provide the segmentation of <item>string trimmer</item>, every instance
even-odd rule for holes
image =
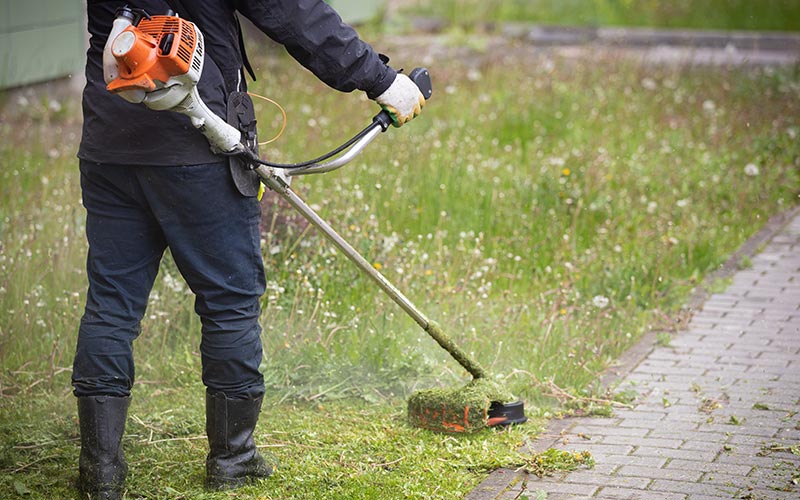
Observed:
[[[132,102],[142,103],[152,109],[174,111],[187,115],[208,140],[213,151],[231,156],[239,172],[252,172],[252,176],[280,196],[317,228],[364,273],[369,277],[472,376],[473,380],[465,387],[450,390],[436,389],[415,392],[408,400],[408,416],[412,425],[432,430],[450,432],[472,432],[488,426],[515,424],[526,421],[522,402],[489,378],[485,369],[454,343],[438,324],[430,320],[400,291],[362,256],[290,188],[290,177],[332,171],[348,163],[393,122],[391,115],[384,110],[377,114],[369,125],[340,147],[318,158],[297,164],[277,164],[262,160],[258,155],[252,104],[246,94],[234,92],[229,102],[228,123],[208,109],[200,97],[197,88],[204,61],[203,35],[194,24],[169,12],[162,16],[149,16],[145,13],[124,8],[119,10],[104,52],[104,68],[108,90]],[[428,100],[432,94],[431,81],[427,69],[418,68],[408,74]]]

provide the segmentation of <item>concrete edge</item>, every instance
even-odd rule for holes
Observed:
[[[713,30],[670,28],[571,26],[546,25],[523,22],[504,22],[502,23],[485,23],[480,27],[486,32],[543,46],[598,44],[619,47],[640,47],[673,46],[680,47],[753,51],[800,52],[800,32],[740,30]],[[410,21],[414,31],[421,33],[442,33],[449,28],[448,22],[442,18],[417,16]]]
[[[592,43],[613,46],[641,47],[670,46],[761,51],[800,52],[800,33],[760,31],[735,31],[643,28],[627,27],[565,27],[532,25],[508,23],[500,26],[500,32],[507,36],[544,45],[577,44]]]
[[[739,270],[743,258],[753,257],[787,225],[791,220],[800,214],[800,204],[771,217],[762,228],[744,242],[737,250],[733,252],[719,268],[707,275],[688,300],[684,308],[691,313],[701,309],[706,300],[711,296],[710,288],[717,280],[730,278]],[[622,381],[627,374],[631,372],[656,348],[658,331],[651,331],[645,333],[639,341],[621,355],[612,366],[606,369],[600,376],[600,383],[602,388],[611,388]],[[496,500],[504,493],[511,490],[521,481],[525,482],[526,472],[507,469],[499,469],[494,471],[471,492],[464,498],[468,500]],[[581,417],[570,417],[550,420],[544,432],[532,441],[523,444],[523,449],[535,453],[555,447],[565,434],[581,422]]]

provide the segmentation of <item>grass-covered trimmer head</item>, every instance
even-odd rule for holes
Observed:
[[[412,394],[408,401],[408,419],[412,426],[439,432],[468,433],[479,431],[487,427],[520,424],[526,421],[523,403],[515,400],[514,396],[495,382],[482,378],[476,378],[462,388],[448,389],[437,388],[419,391]]]
[[[417,427],[439,432],[470,433],[492,426],[502,426],[524,423],[527,419],[524,414],[524,404],[506,389],[488,378],[487,372],[475,361],[467,356],[445,333],[438,324],[429,321],[427,325],[422,328],[475,378],[464,387],[452,389],[437,388],[419,391],[411,395],[408,401],[408,418],[411,425]]]

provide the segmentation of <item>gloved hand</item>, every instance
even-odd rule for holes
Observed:
[[[395,79],[388,89],[376,98],[376,102],[382,106],[382,108],[389,112],[393,120],[394,126],[399,127],[420,114],[421,110],[425,103],[425,98],[415,83],[409,77],[402,73],[398,73]]]

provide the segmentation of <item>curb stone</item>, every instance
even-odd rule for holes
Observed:
[[[618,47],[645,47],[670,46],[747,51],[786,52],[800,53],[800,33],[783,31],[722,30],[679,29],[623,27],[596,27],[544,25],[516,22],[506,22],[495,25],[488,22],[484,27],[487,33],[493,32],[503,37],[520,40],[543,46],[597,44]],[[412,21],[413,30],[419,33],[435,34],[444,32],[448,27],[447,22],[441,18],[416,16]]]
[[[714,66],[786,66],[800,63],[800,32],[756,31],[736,31],[638,28],[632,27],[585,27],[553,26],[509,22],[496,25],[490,23],[485,25],[482,35],[494,39],[544,50],[571,51],[585,49],[605,50],[641,59],[642,63],[651,64]],[[449,26],[443,19],[417,16],[411,21],[414,31],[425,36],[443,36]],[[410,35],[402,38],[407,44]]]
[[[683,448],[665,456],[657,447],[641,446],[636,451],[636,456],[626,457],[627,453],[615,453],[622,468],[636,466],[645,464],[648,460],[659,462],[650,466],[661,467],[668,463],[675,469],[674,478],[689,471],[700,472],[704,482],[713,482],[731,474],[738,475],[753,473],[754,457],[752,462],[738,464],[730,462],[721,469],[719,464],[706,472],[707,464],[701,460],[716,457],[718,452],[712,448],[721,440],[729,439],[729,446],[751,446],[754,454],[764,450],[758,443],[777,435],[765,428],[763,439],[752,436],[728,436],[729,426],[716,424],[708,426],[709,443],[698,443],[697,450],[690,450],[685,442]],[[747,240],[715,271],[709,274],[689,298],[685,307],[691,313],[702,308],[711,295],[709,289],[716,281],[733,277],[740,269],[742,260],[757,256],[769,242],[778,240],[778,234],[800,215],[800,205],[769,218],[764,227]],[[466,496],[466,500],[495,500],[516,499],[525,489],[529,476],[526,472],[507,469],[498,469],[490,474],[478,487]],[[643,364],[656,347],[657,331],[647,333],[600,376],[601,386],[608,388],[619,384],[636,368]],[[545,431],[534,440],[523,445],[523,451],[534,453],[558,446],[567,432],[578,426],[589,427],[599,419],[571,417],[551,420]],[[649,485],[664,491],[648,491],[632,488],[626,488],[627,484],[614,484],[618,491],[611,492],[605,487],[602,492],[618,497],[635,498],[685,498],[680,480],[651,480],[643,477]],[[597,491],[578,491],[580,484],[557,484],[557,480],[548,480],[547,485],[551,490],[578,498],[588,498]],[[687,430],[676,424],[669,425],[672,435],[666,429],[656,439],[673,437],[679,439],[683,432],[696,429],[697,425],[687,420]],[[653,407],[642,420],[663,418],[667,413],[659,413],[664,408]],[[739,416],[746,414],[755,420],[759,415],[748,407],[736,410]],[[643,438],[631,437],[630,443],[640,443]],[[693,403],[686,411],[696,411],[697,406]],[[770,376],[762,385],[767,385],[774,376]],[[581,448],[581,443],[567,447]],[[789,314],[798,312],[794,308]],[[763,390],[753,386],[754,390]],[[790,405],[796,402],[786,401]]]
[[[703,30],[605,27],[601,28],[583,27],[562,27],[515,24],[502,25],[501,31],[504,35],[543,45],[576,44],[594,43],[611,46],[650,47],[661,45],[751,51],[800,52],[800,34],[789,32]]]

